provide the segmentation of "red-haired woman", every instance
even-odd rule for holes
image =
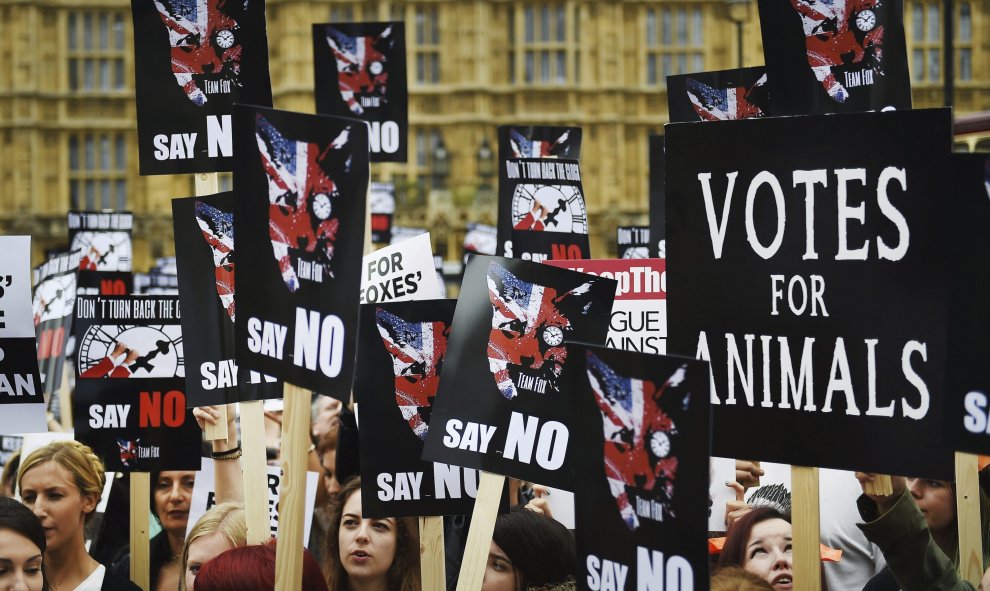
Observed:
[[[195,580],[195,591],[269,591],[275,588],[275,542],[267,544],[235,547],[222,553],[202,566]],[[303,565],[302,588],[308,591],[326,591],[327,587],[321,569],[309,552],[303,549]]]
[[[718,567],[738,566],[770,583],[776,591],[793,590],[792,549],[792,525],[775,509],[768,507],[758,507],[736,519],[729,531],[718,561]]]

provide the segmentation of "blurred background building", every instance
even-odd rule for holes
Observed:
[[[310,23],[404,19],[408,46],[410,146],[408,163],[371,166],[374,180],[393,180],[397,186],[396,224],[429,228],[436,249],[455,271],[467,222],[496,222],[496,127],[501,124],[566,124],[583,126],[582,169],[590,219],[592,252],[597,256],[615,256],[615,226],[647,223],[648,135],[660,133],[667,118],[665,82],[666,75],[763,64],[756,0],[573,0],[559,1],[471,0],[396,1],[267,0],[271,72],[276,108],[314,112]],[[134,270],[146,270],[156,257],[173,254],[170,198],[194,194],[192,175],[149,177],[138,176],[134,90],[132,22],[128,0],[0,0],[0,234],[32,234],[36,265],[46,250],[65,247],[67,209],[129,209],[135,213]],[[947,6],[951,7],[952,99],[957,115],[990,109],[990,0],[905,0],[905,22],[915,107],[945,105]],[[230,175],[221,175],[221,189],[230,188]]]

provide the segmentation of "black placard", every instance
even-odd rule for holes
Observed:
[[[372,182],[370,188],[370,205],[372,242],[388,244],[391,242],[393,221],[395,210],[395,183]]]
[[[649,226],[617,226],[617,256],[621,259],[642,259],[649,258],[650,230]]]
[[[714,376],[714,456],[755,457],[782,463],[950,479],[952,460],[941,440],[946,308],[945,240],[940,234],[945,213],[943,190],[951,139],[949,110],[915,111],[734,121],[714,125],[678,124],[667,125],[667,236],[673,258],[667,257],[668,352],[710,359]]]
[[[132,0],[135,50],[135,73],[140,171],[142,175],[227,171],[233,169],[232,112],[235,102],[271,106],[272,96],[269,72],[264,0],[245,0],[237,2],[205,2],[194,0]]]
[[[708,589],[707,527],[710,433],[709,378],[708,363],[682,358],[650,355],[596,347],[570,346],[569,352],[582,368],[574,382],[575,428],[583,435],[576,441],[574,453],[583,460],[575,464],[575,520],[579,565],[578,588],[594,590],[611,589],[700,589]]]
[[[93,271],[117,271],[126,272],[132,270],[132,253],[131,232],[133,224],[133,216],[131,212],[70,211],[68,215],[68,223],[70,251],[80,253],[80,270]]]
[[[534,263],[500,257],[474,256],[467,268],[454,318],[443,375],[433,409],[430,431],[424,451],[424,459],[479,469],[569,489],[573,435],[570,424],[572,395],[567,383],[574,371],[564,341],[576,341],[604,344],[616,285],[616,281]]]
[[[665,258],[666,254],[665,239],[666,226],[665,217],[665,168],[664,135],[650,135],[648,139],[649,185],[649,222],[651,242],[650,249],[650,256],[656,258]]]
[[[239,365],[346,401],[350,396],[356,347],[361,263],[365,228],[365,207],[369,173],[367,125],[359,121],[241,106],[235,107],[235,142],[239,155],[233,177],[237,196],[234,219],[240,263],[235,269],[237,288],[236,355]]]
[[[408,97],[404,21],[314,24],[312,28],[314,55],[316,104],[318,113],[362,120],[368,123],[371,162],[406,162],[408,139]]]
[[[356,373],[355,398],[360,405],[360,441],[362,481],[370,484],[362,487],[362,511],[369,517],[448,515],[462,515],[471,513],[479,477],[476,470],[421,460],[423,444],[428,433],[433,402],[447,354],[447,342],[457,300],[424,300],[383,304],[366,304],[361,306],[361,335]]]
[[[858,112],[886,109],[911,109],[911,93],[903,20],[903,2],[878,0],[821,2],[810,0],[758,0],[766,68],[772,88],[770,103],[773,115],[791,115]]]
[[[49,402],[60,388],[66,356],[66,344],[71,333],[79,258],[78,253],[62,253],[50,257],[45,263],[34,269],[34,288],[32,305],[37,344],[37,358],[45,395]]]
[[[670,122],[711,121],[720,121],[763,117],[769,115],[769,96],[766,71],[764,66],[667,76],[667,91]]]
[[[578,161],[555,158],[506,159],[502,167],[505,176],[500,181],[498,228],[498,249],[505,256],[538,262],[549,259],[591,259],[588,235],[588,217]]]
[[[990,243],[985,230],[990,226],[990,158],[985,154],[952,154],[952,197],[949,201],[952,214],[953,231],[951,265],[953,276],[951,289],[945,427],[948,439],[958,450],[990,455],[990,369],[986,362],[990,354],[986,334],[990,321],[990,309],[987,305],[990,297]]]
[[[92,295],[115,296],[131,295],[134,291],[134,274],[129,271],[97,271],[79,270],[77,278],[77,286],[76,291],[77,295]]]
[[[218,194],[172,200],[173,220],[176,249],[176,261],[182,288],[178,291],[184,312],[181,322],[183,333],[186,337],[185,354],[186,365],[192,369],[187,373],[186,387],[187,403],[191,407],[282,397],[282,386],[276,380],[238,367],[234,358],[235,284],[235,262],[233,213],[234,205],[233,191]]]
[[[87,296],[78,298],[75,307],[77,348],[76,355],[77,381],[72,403],[75,438],[93,448],[103,459],[108,471],[199,470],[201,432],[185,399],[183,340],[181,331],[179,302],[176,296],[143,296],[111,297]]]

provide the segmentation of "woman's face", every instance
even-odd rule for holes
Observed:
[[[40,591],[43,587],[42,562],[42,554],[40,548],[27,538],[11,529],[0,529],[0,591]]]
[[[519,583],[516,571],[511,561],[505,553],[496,543],[492,540],[483,580],[482,591],[518,591]]]
[[[232,547],[228,540],[217,531],[210,534],[198,537],[189,544],[187,563],[183,574],[187,591],[193,591],[195,579],[201,567],[207,562]]]
[[[745,561],[742,568],[768,581],[777,591],[793,589],[792,554],[792,525],[783,519],[768,519],[755,524],[752,529],[745,548]]]
[[[154,483],[154,502],[155,512],[158,517],[163,529],[168,532],[177,533],[184,537],[187,524],[193,487],[196,473],[192,471],[165,471],[160,473],[158,481]]]
[[[911,494],[926,520],[931,531],[935,533],[942,533],[953,526],[956,514],[954,497],[949,482],[945,481],[916,478],[908,478],[907,483]]]
[[[22,501],[39,519],[45,530],[48,551],[58,551],[66,543],[77,539],[81,544],[83,537],[84,517],[95,509],[97,501],[94,495],[83,495],[77,487],[73,475],[59,464],[49,461],[36,466],[24,473],[21,479],[21,489]]]
[[[339,547],[339,557],[344,569],[350,578],[368,580],[386,576],[387,571],[395,559],[397,546],[397,521],[391,518],[377,519],[368,519],[362,518],[360,490],[351,494],[345,502],[338,535]]]

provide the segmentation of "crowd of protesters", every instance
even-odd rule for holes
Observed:
[[[102,462],[89,447],[68,439],[13,456],[4,468],[0,501],[0,590],[96,591],[138,589],[128,580],[129,550],[122,535],[113,535],[109,509],[91,549],[87,544],[106,480]],[[974,587],[960,577],[955,483],[928,479],[892,477],[892,495],[866,494],[877,475],[823,470],[821,506],[823,557],[821,588],[835,590],[966,590]],[[310,467],[321,475],[309,542],[303,553],[303,589],[338,591],[415,591],[421,588],[419,533],[413,518],[366,518],[362,515],[356,421],[352,413],[330,398],[315,395],[312,407]],[[227,440],[212,441],[204,452],[214,459],[216,504],[193,525],[188,522],[196,472],[165,471],[152,474],[149,507],[160,529],[149,545],[151,590],[248,591],[274,588],[275,540],[259,545],[248,545],[236,417],[233,405],[227,414]],[[798,589],[792,562],[792,536],[789,493],[757,486],[762,471],[758,462],[736,461],[736,479],[725,484],[737,490],[737,500],[727,504],[725,536],[713,547],[711,588],[715,590]],[[542,487],[515,482],[510,488],[514,507],[497,518],[483,579],[483,591],[574,590],[580,572],[573,534],[554,519]],[[469,516],[445,520],[448,589],[455,589]],[[990,501],[981,489],[980,500],[984,568],[990,565]],[[219,407],[201,407],[193,412],[202,428],[219,423]],[[978,588],[990,591],[990,567]],[[277,459],[277,438],[270,443]],[[278,424],[277,411],[268,418]]]

